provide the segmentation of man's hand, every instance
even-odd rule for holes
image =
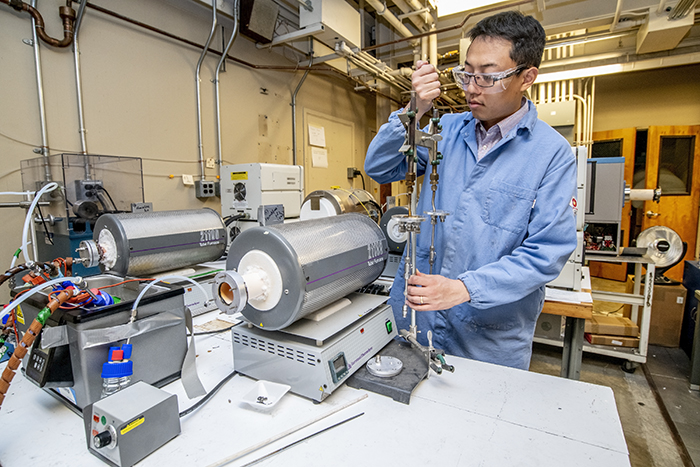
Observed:
[[[431,109],[433,100],[439,97],[441,93],[440,86],[439,76],[434,67],[426,61],[417,61],[416,68],[412,76],[412,88],[416,91],[417,113],[417,119],[419,119]]]
[[[430,311],[447,309],[470,300],[469,292],[463,282],[459,280],[449,279],[440,275],[427,275],[416,271],[416,275],[410,276],[407,291],[407,301],[411,308],[417,311]]]

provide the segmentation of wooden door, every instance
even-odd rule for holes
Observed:
[[[662,195],[659,204],[648,200],[644,204],[644,216],[642,224],[643,229],[653,226],[662,225],[674,230],[689,247],[684,259],[693,260],[695,253],[698,225],[698,209],[700,198],[700,126],[658,126],[649,128],[647,147],[645,188],[662,187]],[[667,277],[678,281],[682,281],[683,261],[665,273]]]
[[[624,129],[594,132],[593,137],[594,142],[591,157],[597,157],[596,143],[605,144],[609,148],[614,148],[615,154],[604,154],[609,157],[625,157],[624,180],[630,188],[633,182],[636,133],[636,127]],[[589,267],[591,276],[620,281],[626,281],[627,271],[626,263],[617,264],[601,262],[590,262]],[[631,227],[631,203],[627,202],[624,206],[621,215],[621,247],[629,246]]]

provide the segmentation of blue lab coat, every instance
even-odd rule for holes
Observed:
[[[445,350],[449,354],[522,369],[529,369],[534,329],[543,305],[545,284],[556,278],[576,245],[575,209],[576,179],[575,157],[567,141],[547,124],[538,119],[535,105],[528,100],[528,112],[517,125],[481,159],[477,161],[476,120],[471,113],[447,114],[441,118],[443,140],[437,145],[444,158],[438,168],[439,182],[435,200],[436,208],[450,213],[444,223],[438,223],[435,241],[436,256],[433,273],[463,281],[471,296],[470,301],[446,310],[417,313],[419,341],[427,345],[426,332],[432,329],[434,346]],[[398,152],[404,141],[405,130],[395,111],[381,128],[369,147],[365,163],[365,172],[380,184],[404,179],[407,168],[405,156]],[[399,327],[408,330],[410,316],[402,318],[404,298],[404,263],[402,259],[389,299]],[[419,148],[418,176],[425,174],[416,215],[432,210],[427,148]],[[429,217],[422,225],[418,240],[416,264],[419,271],[428,274],[431,227]]]

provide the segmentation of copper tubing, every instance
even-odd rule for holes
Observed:
[[[8,5],[17,11],[25,11],[30,14],[35,21],[35,29],[40,39],[49,45],[60,48],[64,48],[70,45],[73,39],[73,27],[76,16],[75,10],[70,6],[71,1],[67,0],[67,6],[59,7],[59,16],[63,19],[64,32],[64,36],[62,40],[55,39],[49,36],[45,31],[45,26],[44,21],[39,11],[30,5],[19,0],[0,0],[0,2]]]
[[[18,344],[9,360],[7,365],[0,378],[0,408],[11,383],[21,362],[39,334],[43,327],[42,323],[35,319],[23,336],[22,341]],[[52,298],[46,308],[52,313],[67,300],[72,297],[74,293],[74,289],[69,290],[64,290]]]

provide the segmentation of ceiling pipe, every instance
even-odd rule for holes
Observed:
[[[238,33],[239,21],[239,8],[240,0],[234,0],[233,10],[233,28],[230,39],[223,52],[216,68],[215,83],[216,122],[217,140],[217,170],[219,177],[223,161],[222,151],[221,130],[220,99],[220,73],[229,51]]]
[[[403,38],[363,48],[362,51],[374,50],[379,48],[404,42],[419,39],[423,37],[440,34],[458,29],[462,29],[466,23],[471,17],[501,10],[504,8],[509,8],[516,6],[533,3],[536,0],[522,0],[522,1],[511,3],[505,6],[494,7],[476,12],[469,13],[459,24],[439,29],[437,29]]]
[[[617,0],[617,4],[616,9],[612,23],[609,30],[611,33],[614,32],[615,28],[616,28],[621,14],[622,8],[623,0]]]
[[[59,15],[63,21],[64,35],[62,40],[55,39],[49,36],[45,31],[45,26],[43,18],[37,9],[33,5],[37,5],[35,1],[30,5],[19,0],[0,0],[0,2],[8,5],[19,12],[25,11],[31,15],[34,23],[34,28],[40,39],[49,45],[56,47],[63,48],[68,46],[72,43],[73,37],[73,27],[76,16],[76,12],[71,6],[71,0],[67,0],[66,5],[59,7]]]
[[[202,129],[201,106],[201,96],[200,73],[202,64],[216,31],[217,21],[217,0],[212,0],[212,24],[209,36],[203,48],[203,50],[196,67],[196,94],[197,116],[198,142],[198,152],[200,167],[200,180],[205,181],[205,163],[203,155]]]
[[[377,14],[381,16],[402,36],[406,38],[413,37],[413,33],[387,8],[386,4],[378,0],[366,0],[375,10]],[[417,45],[417,41],[413,40],[412,43],[413,47]]]
[[[428,26],[421,16],[416,14],[407,17],[416,27],[420,31],[426,31],[430,28]],[[412,7],[404,0],[393,0],[393,3],[405,14],[413,13],[414,11]]]

